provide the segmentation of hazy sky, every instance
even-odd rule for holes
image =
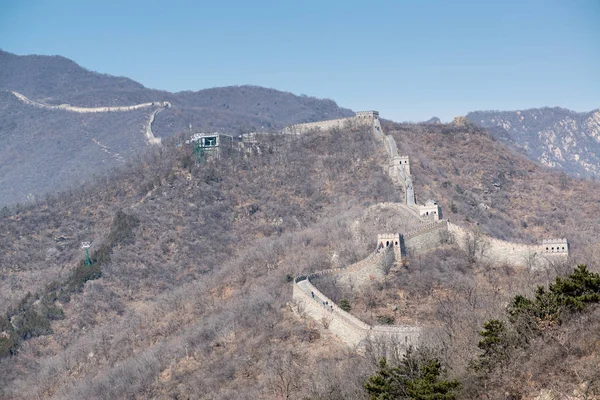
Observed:
[[[357,110],[378,109],[383,117],[399,121],[420,121],[435,115],[445,120],[479,109],[515,109],[545,106],[559,106],[584,111],[600,107],[600,0],[405,1],[329,1],[325,0],[233,1],[126,1],[51,0],[46,1],[0,0],[0,48],[18,54],[58,54],[72,59],[88,69],[132,78],[148,87],[172,91],[193,90],[226,85],[253,84],[303,94],[334,99],[339,105]]]

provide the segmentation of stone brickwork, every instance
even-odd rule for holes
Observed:
[[[422,331],[420,326],[372,326],[353,316],[340,308],[314,286],[309,280],[321,276],[335,274],[346,274],[359,273],[369,268],[377,267],[384,252],[372,254],[368,257],[346,268],[335,268],[296,278],[293,285],[293,299],[297,306],[297,310],[313,319],[326,325],[328,329],[350,347],[357,347],[361,345],[367,340],[374,340],[378,341],[393,340],[406,346],[417,344]]]
[[[373,126],[375,131],[376,129],[375,120],[377,120],[377,125],[381,129],[378,119],[380,114],[376,111],[358,111],[354,117],[345,118],[314,122],[292,125],[287,127],[282,130],[282,133],[287,134],[301,134],[316,130],[320,130],[325,131],[334,129],[359,128],[357,127]]]
[[[397,172],[394,169],[401,167],[403,167],[406,174],[410,176],[410,161],[408,156],[394,156],[392,157],[391,157],[389,166],[390,170],[390,175],[391,175]]]
[[[430,199],[423,205],[419,205],[419,212],[420,216],[423,216],[437,221],[437,220],[441,219],[441,209],[435,201]]]
[[[395,254],[396,260],[400,260],[403,254],[402,249],[403,244],[402,243],[402,239],[400,234],[387,233],[385,234],[378,234],[377,239],[377,251],[381,252],[388,248],[392,248]]]
[[[447,225],[446,221],[440,221],[438,222],[432,222],[424,225],[412,231],[403,234],[403,240],[406,247],[406,252],[409,256],[432,250],[438,247],[442,244],[442,238],[441,231],[447,231]]]
[[[378,203],[370,207],[372,208],[381,209],[390,208],[395,210],[399,213],[415,218],[422,222],[419,214],[414,207],[407,206],[407,205],[402,203],[382,202],[383,203]]]
[[[67,104],[55,105],[50,105],[34,101],[19,93],[14,91],[10,92],[21,101],[26,104],[36,107],[51,110],[62,110],[80,113],[94,113],[117,112],[123,112],[156,107],[167,108],[172,105],[168,102],[157,102],[145,103],[129,106],[96,107],[78,107]]]
[[[474,233],[452,223],[448,223],[448,230],[454,237],[455,242],[466,251],[468,240],[475,240],[479,242],[478,247],[478,256],[481,260],[497,264],[505,263],[515,265],[521,265],[526,266],[532,269],[538,269],[546,267],[553,262],[557,262],[565,261],[569,255],[569,247],[567,239],[551,239],[543,240],[536,244],[526,244],[509,242],[493,238],[482,236],[476,238]]]
[[[404,186],[406,195],[405,204],[383,203],[377,206],[384,207],[396,207],[399,212],[418,217],[424,223],[418,228],[403,234],[395,233],[380,233],[377,238],[378,251],[366,258],[346,268],[334,268],[295,278],[293,286],[293,298],[297,305],[299,311],[324,324],[347,345],[354,347],[360,346],[365,340],[384,340],[393,339],[397,343],[403,343],[407,346],[418,344],[423,328],[416,326],[371,326],[341,309],[315,287],[309,280],[326,275],[339,275],[344,283],[362,284],[373,279],[383,278],[381,263],[386,247],[393,247],[398,260],[404,254],[412,255],[434,249],[445,243],[453,241],[464,250],[468,250],[468,242],[475,240],[478,244],[477,257],[488,262],[523,265],[533,269],[545,267],[554,261],[565,261],[570,253],[567,239],[548,239],[534,245],[512,243],[475,234],[457,225],[442,220],[441,209],[434,200],[430,200],[424,205],[416,205],[410,170],[410,162],[408,156],[399,156],[396,143],[393,137],[383,132],[377,111],[357,112],[355,117],[297,125],[286,128],[283,133],[298,134],[317,129],[344,128],[372,124],[374,136],[382,141],[388,155],[388,172],[391,178]],[[427,223],[420,217],[429,217],[435,221]]]

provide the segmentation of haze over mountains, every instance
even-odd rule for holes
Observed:
[[[5,188],[0,194],[0,205],[29,201],[46,193],[60,191],[70,186],[76,186],[93,175],[123,164],[148,148],[144,135],[152,109],[123,112],[80,114],[62,110],[50,111],[22,104],[10,91],[15,91],[34,101],[52,105],[68,104],[81,107],[129,106],[142,103],[169,101],[171,106],[161,112],[152,125],[152,132],[159,138],[168,138],[183,132],[220,132],[234,134],[260,130],[275,130],[290,124],[349,116],[352,112],[337,106],[334,101],[296,95],[271,89],[252,86],[228,87],[177,93],[149,89],[130,79],[92,72],[63,57],[57,56],[19,56],[0,50],[0,153],[1,165],[0,184]]]
[[[287,125],[350,116],[352,111],[338,106],[334,101],[303,96],[255,86],[235,86],[174,93],[147,88],[131,79],[92,72],[61,56],[19,56],[0,50],[0,159],[7,160],[0,165],[0,183],[5,189],[0,194],[0,206],[31,201],[45,194],[76,186],[90,177],[126,163],[145,151],[149,145],[144,135],[154,108],[123,112],[80,114],[62,110],[50,111],[24,104],[9,91],[15,91],[34,101],[52,105],[68,104],[80,107],[129,106],[142,103],[168,102],[172,105],[159,113],[150,127],[154,136],[165,139],[180,134],[189,135],[193,132],[222,132],[236,135],[254,131],[275,131]],[[474,111],[467,115],[471,121],[489,130],[493,136],[544,165],[559,168],[576,175],[595,176],[600,173],[600,111],[580,114],[557,107],[513,112]],[[426,123],[439,124],[440,120],[434,117]]]

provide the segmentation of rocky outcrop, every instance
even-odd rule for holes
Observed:
[[[580,113],[560,108],[543,108],[513,111],[476,111],[466,115],[470,121],[488,130],[493,137],[525,153],[529,158],[549,167],[560,169],[577,176],[600,176],[600,110],[584,113]]]

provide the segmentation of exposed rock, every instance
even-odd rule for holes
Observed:
[[[518,111],[478,111],[470,113],[466,116],[471,122],[487,129],[492,136],[523,152],[530,158],[548,167],[561,169],[576,176],[600,176],[600,110],[582,113],[556,107],[552,108],[531,109]]]

